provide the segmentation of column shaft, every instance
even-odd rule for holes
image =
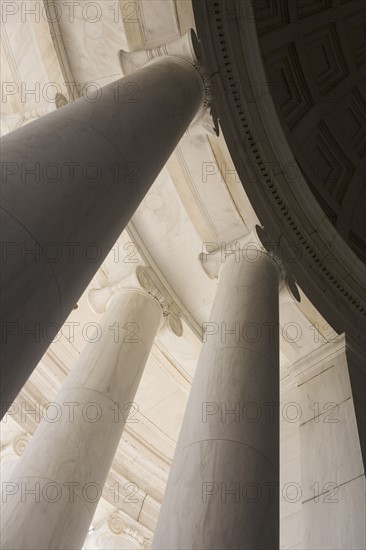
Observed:
[[[2,328],[1,393],[2,415],[20,390],[77,301],[128,222],[204,101],[204,87],[198,72],[189,62],[173,57],[157,59],[134,74],[96,91],[5,136],[2,141],[2,232],[1,314]]]
[[[279,471],[279,424],[278,413],[279,391],[279,338],[278,333],[279,311],[279,271],[273,260],[264,253],[260,253],[255,261],[231,257],[223,269],[189,398],[153,542],[153,549],[236,549],[275,549],[279,547],[279,511],[278,493]]]
[[[87,344],[34,435],[7,483],[3,484],[2,527],[2,549],[72,549],[81,548],[86,536],[101,494],[147,359],[162,317],[161,308],[156,300],[142,290],[126,290],[114,297],[96,332],[96,342]]]

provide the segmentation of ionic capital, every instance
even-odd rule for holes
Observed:
[[[144,66],[155,61],[160,58],[169,56],[180,59],[183,62],[188,62],[195,70],[201,79],[204,89],[204,99],[202,108],[197,114],[186,133],[188,135],[214,134],[218,135],[218,125],[216,119],[211,112],[212,92],[211,82],[208,74],[200,62],[200,48],[199,41],[192,28],[185,35],[173,41],[163,44],[151,49],[141,50],[130,52],[119,50],[119,58],[122,74],[125,76],[131,75]]]
[[[124,534],[128,535],[136,540],[140,545],[142,549],[146,550],[150,548],[151,540],[143,536],[139,530],[129,526],[124,522],[122,517],[120,513],[116,510],[109,516],[107,521],[108,527],[111,533],[115,535],[120,535]]]
[[[14,451],[17,456],[21,456],[23,453],[31,438],[30,434],[26,433],[23,433],[14,438],[12,445]]]
[[[219,278],[221,272],[224,268],[226,264],[232,261],[246,261],[250,263],[255,263],[259,256],[265,259],[276,266],[279,274],[280,282],[280,300],[283,302],[290,300],[300,301],[300,296],[295,282],[288,273],[279,253],[278,247],[276,243],[270,241],[269,237],[264,229],[256,225],[251,232],[244,236],[228,243],[224,242],[218,243],[206,243],[206,252],[202,252],[199,257],[202,267],[207,275],[210,279]]]
[[[151,268],[142,266],[138,266],[133,272],[116,283],[111,284],[99,289],[91,289],[88,294],[88,301],[90,306],[93,311],[100,314],[106,311],[110,302],[119,294],[127,290],[131,290],[144,291],[155,299],[161,308],[163,317],[163,323],[159,331],[160,336],[167,330],[179,337],[183,335],[183,328],[180,311],[174,301],[156,276]]]

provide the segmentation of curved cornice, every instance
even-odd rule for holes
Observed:
[[[364,295],[365,266],[340,236],[326,217],[314,197],[303,176],[284,133],[273,102],[270,98],[267,80],[258,42],[258,38],[252,10],[249,2],[223,0],[209,2],[193,1],[197,31],[201,44],[204,62],[212,81],[214,92],[213,108],[220,121],[221,128],[241,181],[261,222],[266,228],[271,238],[278,243],[289,271],[322,314],[337,332],[346,332],[359,342],[365,338],[366,307]],[[249,92],[256,89],[255,97]]]

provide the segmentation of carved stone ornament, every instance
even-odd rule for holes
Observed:
[[[167,56],[179,58],[189,62],[195,68],[201,79],[205,90],[205,98],[202,108],[197,114],[186,133],[187,136],[207,134],[219,135],[219,129],[217,119],[211,109],[212,97],[212,88],[210,79],[207,72],[200,62],[201,55],[200,50],[200,43],[193,29],[190,29],[187,33],[176,40],[163,44],[152,49],[142,50],[131,52],[120,50],[119,55],[121,70],[124,76],[132,74],[144,66],[159,58]]]
[[[108,518],[108,527],[111,532],[115,535],[120,535],[124,534],[129,536],[135,539],[140,545],[142,549],[147,550],[149,549],[151,544],[151,540],[143,536],[138,530],[127,525],[123,520],[117,509]]]
[[[272,262],[274,262],[279,270],[281,280],[280,293],[280,298],[281,302],[292,300],[299,302],[301,301],[300,295],[295,282],[289,275],[282,260],[277,243],[271,242],[265,230],[261,226],[256,226],[250,233],[232,242],[227,243],[215,244],[215,247],[199,254],[199,259],[206,274],[210,279],[219,278],[220,271],[229,257],[233,256],[239,259],[246,259],[253,262],[259,253]]]
[[[89,304],[93,311],[97,313],[103,313],[106,309],[110,301],[116,293],[121,292],[126,289],[142,289],[157,300],[162,310],[164,323],[160,329],[163,333],[166,329],[181,338],[183,332],[183,328],[180,310],[156,276],[151,268],[142,266],[138,266],[134,272],[127,276],[117,283],[109,285],[101,289],[93,289],[89,291],[88,298]]]
[[[17,456],[21,456],[30,440],[30,435],[27,433],[23,433],[14,438],[13,442],[12,443],[13,449],[14,451]]]

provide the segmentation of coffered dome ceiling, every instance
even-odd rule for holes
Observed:
[[[328,218],[359,257],[366,262],[366,200],[365,177],[366,129],[365,73],[362,69],[366,61],[366,2],[362,0],[296,0],[257,0],[253,5],[261,50],[268,79],[269,89],[281,121],[298,163],[312,191]]]
[[[219,122],[240,179],[260,221],[280,247],[289,270],[312,301],[337,331],[364,337],[366,308],[364,291],[366,252],[366,236],[365,229],[366,207],[365,170],[366,132],[364,72],[366,53],[365,25],[366,7],[364,0],[212,0],[206,3],[194,0],[195,21],[204,64],[209,72],[214,90],[213,110]]]

